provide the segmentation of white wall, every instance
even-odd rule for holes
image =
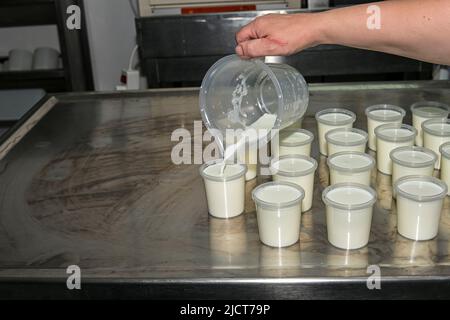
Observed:
[[[128,0],[84,0],[90,47],[95,86],[96,90],[113,90],[119,82],[122,69],[127,68],[130,55],[136,43],[136,35],[134,19],[135,17],[131,8]]]

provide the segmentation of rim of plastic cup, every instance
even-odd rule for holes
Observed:
[[[366,108],[365,113],[367,117],[373,120],[384,122],[382,121],[397,121],[401,120],[405,117],[406,113],[406,111],[402,108],[398,106],[389,104],[376,104],[378,105],[373,105]],[[391,110],[396,111],[400,114],[396,115],[375,115],[371,113],[371,112],[376,110]]]
[[[446,104],[435,101],[420,101],[411,105],[410,109],[412,113],[418,116],[426,118],[439,118],[446,117],[449,115],[450,111],[450,107]],[[433,112],[421,110],[421,109],[426,107],[431,107],[435,108],[439,110],[438,112]]]
[[[445,142],[447,143],[443,143],[440,147],[439,150],[442,156],[448,159],[450,159],[450,142]]]
[[[293,183],[287,182],[278,181],[276,182],[268,182],[260,185],[255,188],[252,192],[252,198],[257,205],[271,208],[275,208],[277,209],[290,207],[301,203],[305,196],[305,192],[303,188]],[[258,192],[263,189],[268,187],[272,187],[275,186],[285,186],[290,187],[294,189],[299,192],[299,196],[294,200],[283,202],[268,202],[263,200],[258,197]]]
[[[347,109],[341,108],[329,108],[324,110],[323,110],[316,113],[315,117],[317,122],[323,123],[323,124],[339,126],[340,125],[345,125],[356,122],[356,114],[353,112]],[[350,116],[350,118],[349,119],[345,119],[338,121],[332,121],[321,119],[319,118],[323,115],[330,113],[341,113]]]
[[[374,168],[375,164],[375,159],[370,155],[362,152],[350,151],[342,151],[344,152],[339,152],[334,154],[329,157],[328,156],[327,163],[328,167],[338,171],[341,171],[353,173],[357,173],[371,170]],[[334,163],[333,162],[334,159],[341,156],[360,157],[367,158],[370,162],[370,163],[362,167],[343,167],[338,165]]]
[[[339,128],[328,131],[327,134],[326,132],[325,138],[327,142],[335,145],[346,146],[355,146],[367,143],[368,139],[368,135],[365,131],[355,128]],[[333,138],[333,134],[339,133],[342,132],[351,132],[361,135],[360,140],[356,141],[344,141]]]
[[[284,155],[277,158],[272,159],[270,167],[270,172],[271,170],[272,175],[277,175],[289,177],[298,177],[307,175],[312,173],[316,171],[318,165],[317,161],[313,158],[308,156],[303,155],[299,155],[295,154],[297,155]],[[288,159],[299,159],[307,161],[311,163],[312,167],[304,170],[300,170],[293,172],[289,172],[278,169],[275,168],[275,164]]]
[[[450,119],[431,119],[424,121],[422,124],[422,130],[429,134],[436,136],[449,137],[450,137]],[[438,129],[438,130],[427,127],[432,124],[445,124],[449,126],[449,130]]]
[[[413,168],[421,168],[430,166],[434,166],[438,158],[437,154],[428,148],[416,146],[402,146],[404,147],[399,147],[392,150],[389,155],[390,159],[394,162],[402,166]],[[407,151],[415,153],[422,153],[431,156],[431,160],[421,161],[405,161],[398,158],[397,156],[399,152],[409,152]],[[410,157],[410,159],[414,159],[414,157]]]
[[[278,97],[279,113],[278,118],[282,118],[282,114],[284,109],[283,96],[280,84],[271,68],[258,58],[247,60],[243,60],[236,55],[237,54],[233,54],[224,57],[215,62],[210,68],[207,72],[203,79],[201,84],[199,96],[200,112],[204,123],[207,129],[214,129],[214,126],[211,125],[211,120],[207,116],[205,112],[207,108],[206,101],[206,97],[210,88],[211,81],[215,73],[223,66],[232,61],[241,61],[253,63],[265,71],[273,83]],[[277,120],[273,128],[278,129],[280,124]]]
[[[322,193],[322,199],[324,203],[328,206],[345,210],[357,210],[366,208],[372,206],[377,200],[377,196],[376,191],[372,188],[368,186],[356,183],[339,183],[326,187]],[[369,193],[373,197],[370,200],[362,203],[352,204],[348,204],[337,202],[332,200],[327,197],[328,193],[335,190],[341,188],[354,188],[361,189]]]
[[[279,136],[279,145],[282,146],[290,147],[301,146],[311,143],[314,139],[314,135],[310,131],[303,129],[285,129],[282,131],[280,131]],[[308,136],[306,140],[298,142],[282,142],[282,138],[283,134],[287,134],[288,133],[300,133],[304,134]]]
[[[230,164],[230,166],[240,166],[241,170],[237,173],[231,176],[223,177],[214,176],[209,174],[205,173],[205,169],[212,166],[218,165],[222,165],[224,161],[220,160],[215,160],[203,164],[199,169],[200,173],[200,174],[204,179],[209,180],[220,182],[223,182],[232,181],[242,177],[246,174],[248,169],[246,165],[244,164]]]
[[[415,175],[407,176],[398,179],[394,184],[394,192],[397,196],[397,198],[400,196],[414,201],[423,202],[428,202],[437,200],[445,198],[447,195],[448,188],[446,184],[442,181],[436,178],[431,176]],[[428,196],[422,195],[417,195],[409,193],[401,189],[401,184],[405,183],[410,181],[429,182],[434,184],[443,189],[441,192],[435,195]]]
[[[414,139],[417,134],[417,130],[412,126],[406,124],[388,123],[390,124],[386,124],[378,126],[374,131],[377,138],[379,138],[383,140],[394,142],[405,142],[410,140],[414,140]],[[411,132],[411,134],[407,136],[387,135],[382,133],[382,131],[386,129],[405,129]]]

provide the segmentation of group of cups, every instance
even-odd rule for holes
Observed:
[[[58,50],[48,47],[35,48],[34,52],[24,49],[14,49],[9,52],[8,60],[2,65],[0,63],[0,71],[18,71],[41,70],[45,70],[56,69],[59,67],[60,59],[60,54]]]
[[[402,123],[406,113],[402,108],[391,105],[376,105],[366,109],[368,133],[352,127],[357,115],[348,110],[337,108],[323,110],[316,114],[320,154],[328,157],[327,162],[330,172],[330,186],[323,191],[322,198],[326,206],[326,221],[329,242],[336,247],[348,250],[364,247],[369,241],[373,207],[376,200],[376,192],[370,186],[371,172],[375,164],[375,158],[365,153],[367,144],[370,150],[376,151],[377,168],[382,174],[392,175],[395,196],[397,201],[398,231],[404,237],[415,240],[426,240],[434,238],[438,232],[440,216],[450,177],[450,123],[448,119],[449,109],[446,105],[435,102],[420,102],[412,105],[413,127]],[[275,247],[290,246],[299,240],[301,213],[311,209],[314,189],[314,178],[317,162],[310,156],[313,134],[307,130],[291,128],[280,132],[279,139],[273,139],[271,169],[273,182],[262,184],[253,190],[252,196],[257,208],[257,217],[260,239],[264,244]],[[229,218],[239,215],[244,211],[246,165],[226,165],[224,175],[220,174],[221,163],[205,164],[200,170],[205,182],[209,211],[214,217]],[[441,178],[444,182],[433,177],[433,169],[441,169]]]

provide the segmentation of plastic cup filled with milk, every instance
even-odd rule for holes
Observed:
[[[441,145],[445,143],[450,141],[450,119],[431,119],[423,122],[422,125],[423,137],[424,147],[428,148],[435,152],[438,156],[438,161],[436,162],[435,169],[440,169],[440,159],[441,157],[439,149]]]
[[[365,112],[367,119],[367,125],[369,138],[369,142],[368,144],[370,149],[375,151],[377,150],[375,130],[378,126],[391,123],[396,124],[401,124],[406,113],[404,109],[394,105],[384,104],[381,104],[368,107]]]
[[[336,153],[347,151],[365,152],[368,139],[368,134],[360,129],[352,128],[339,128],[328,131],[325,137],[327,144],[328,157]]]
[[[260,240],[266,245],[274,247],[285,247],[295,244],[299,239],[301,220],[301,204],[305,194],[303,189],[295,184],[283,182],[271,182],[260,185],[252,191],[252,197],[256,206],[258,227]]]
[[[310,210],[312,206],[314,187],[314,180],[315,172],[318,166],[318,164],[316,160],[310,157],[301,155],[287,155],[272,160],[271,165],[271,171],[273,176],[273,180],[279,182],[286,182],[293,183],[301,187],[305,191],[305,196],[302,202],[302,211],[304,212]]]
[[[328,156],[327,147],[327,143],[325,137],[326,133],[331,130],[339,128],[351,128],[356,120],[356,116],[353,112],[346,109],[338,108],[329,108],[316,113],[316,119],[318,126],[319,151],[323,155]]]
[[[437,155],[431,150],[426,148],[414,146],[408,146],[406,147],[400,147],[395,149],[390,152],[390,158],[392,162],[392,182],[394,183],[400,178],[411,175],[417,175],[432,176],[434,171],[435,164],[437,160]]]
[[[423,146],[423,142],[422,123],[427,120],[432,119],[446,119],[449,114],[449,106],[445,104],[433,101],[424,101],[415,103],[411,106],[412,118],[412,122],[418,133],[415,140],[415,144],[418,146]]]
[[[208,208],[209,213],[213,216],[219,218],[231,218],[237,216],[244,212],[245,194],[245,176],[247,169],[245,165],[240,164],[226,165],[225,167],[222,161],[215,161],[202,165],[200,168],[200,173],[203,178],[205,186]]]
[[[392,162],[389,156],[390,152],[394,149],[405,146],[413,146],[415,137],[417,133],[416,129],[414,127],[404,124],[387,124],[379,126],[375,129],[375,134],[377,138],[377,169],[381,172],[388,175],[392,175]]]
[[[428,240],[437,236],[438,232],[440,219],[444,198],[446,197],[448,188],[446,184],[440,180],[433,177],[425,176],[407,176],[397,180],[394,185],[394,192],[396,196],[397,208],[397,228],[399,233],[405,237],[414,240]]]
[[[294,154],[310,156],[311,150],[311,144],[314,139],[314,135],[309,131],[302,129],[287,129],[280,131],[278,138],[272,139],[271,144],[273,157],[279,157],[285,155],[296,155]]]
[[[450,142],[446,142],[448,143],[445,143],[440,146],[441,160],[441,165],[440,176],[441,180],[445,182],[449,187],[450,183]]]
[[[371,172],[375,165],[375,161],[373,157],[365,153],[359,152],[346,151],[334,154],[327,159],[327,163],[330,171],[330,185],[341,183],[355,183],[370,186],[371,176]]]
[[[371,188],[364,185],[352,183],[343,183],[330,186],[325,189],[322,194],[322,198],[326,206],[326,218],[328,241],[334,246],[338,248],[348,250],[361,248],[367,245],[369,241],[372,217],[373,206],[376,201],[376,192]]]

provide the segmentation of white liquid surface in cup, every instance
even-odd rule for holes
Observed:
[[[299,237],[301,218],[301,204],[297,205],[278,208],[260,205],[257,205],[257,219],[260,239],[264,244],[275,247],[282,247],[291,245],[297,242]],[[301,195],[300,191],[294,189],[288,186],[278,185],[280,186],[269,186],[259,190],[257,197],[262,201],[273,204],[287,203],[299,198]]]
[[[418,133],[415,139],[415,144],[418,146],[423,146],[423,139],[422,124],[423,122],[432,118],[435,119],[446,119],[447,117],[448,116],[444,116],[440,117],[439,114],[440,115],[444,112],[442,108],[440,108],[429,106],[424,106],[417,109],[423,112],[429,113],[432,116],[426,117],[420,116],[416,114],[413,113],[412,122]]]
[[[430,149],[435,152],[438,156],[438,160],[435,165],[435,169],[440,169],[440,161],[441,155],[439,149],[442,144],[446,142],[450,141],[450,136],[448,136],[450,133],[450,124],[444,123],[435,123],[431,124],[428,124],[427,127],[433,130],[442,131],[444,135],[437,135],[424,131],[423,136],[424,146]]]
[[[362,152],[364,153],[366,146],[365,137],[357,132],[346,131],[348,132],[336,132],[328,136],[329,138],[342,143],[347,143],[352,145],[335,144],[331,141],[328,141],[327,148],[328,146],[328,157],[336,153],[345,151]]]
[[[381,138],[377,136],[377,167],[379,171],[385,174],[392,175],[392,161],[390,158],[390,152],[394,149],[398,147],[405,146],[412,146],[414,143],[414,134],[410,130],[402,128],[388,128],[382,131],[383,134],[390,137],[396,137],[400,138],[405,137],[411,137],[411,139],[407,141],[388,141]]]
[[[443,199],[439,199],[434,201],[415,201],[402,196],[401,194],[397,194],[398,231],[400,234],[407,238],[415,240],[426,240],[434,238],[438,232],[441,211],[443,203]],[[412,195],[421,196],[434,196],[440,194],[443,190],[442,188],[434,183],[425,181],[407,181],[400,184],[399,189]]]
[[[368,132],[369,138],[368,142],[369,146],[370,149],[376,151],[376,136],[374,131],[378,126],[391,123],[400,124],[402,123],[402,119],[397,120],[395,121],[389,120],[383,121],[375,120],[369,117],[368,118]],[[386,118],[392,118],[397,117],[401,115],[401,113],[397,111],[388,109],[377,109],[379,110],[374,110],[368,113],[371,115]]]
[[[371,177],[371,167],[368,167],[371,163],[370,159],[364,156],[356,155],[346,155],[340,155],[331,159],[330,161],[333,165],[330,169],[330,184],[344,183],[348,182],[357,183],[369,186]],[[339,170],[339,168],[346,169],[355,169],[362,168],[368,166],[367,170],[356,172],[351,172],[344,170]]]
[[[274,140],[272,143],[272,156],[275,158],[285,155],[303,155],[310,156],[311,150],[311,142],[303,144],[310,139],[310,136],[302,132],[291,132],[281,131],[279,135],[279,144],[278,149]]]
[[[208,209],[211,215],[220,218],[231,218],[240,214],[244,211],[245,195],[245,179],[243,174],[242,177],[229,181],[217,181],[208,179],[204,177],[205,188],[207,197]],[[218,164],[207,167],[204,171],[204,173],[210,176],[218,178],[227,177],[231,177],[242,172],[243,169],[241,165],[227,165],[222,173],[223,164]]]
[[[304,175],[302,173],[310,170],[315,166],[312,162],[304,159],[292,158],[288,158],[287,159],[283,159],[273,164],[272,169],[276,171],[274,171],[273,180],[276,181],[290,182],[299,185],[305,192],[305,196],[302,202],[302,211],[308,211],[312,206],[313,195],[314,181],[314,171]],[[292,173],[298,173],[298,176],[288,176],[276,173],[277,169],[283,172]]]
[[[342,209],[328,204],[326,208],[327,216],[327,230],[329,242],[336,247],[349,250],[363,247],[367,244],[369,240],[373,206],[369,206],[363,209],[352,210]],[[343,187],[332,190],[325,196],[330,200],[343,205],[357,205],[366,203],[372,200],[373,196],[367,191],[359,188],[351,187]]]
[[[318,134],[320,153],[327,156],[327,143],[325,137],[326,133],[331,130],[339,128],[350,128],[353,126],[353,122],[345,125],[332,125],[328,124],[318,121]],[[318,117],[321,120],[335,122],[341,122],[352,118],[350,115],[342,113],[336,112],[337,113],[329,112],[331,113],[326,113]]]
[[[410,175],[419,175],[432,176],[434,169],[434,163],[425,167],[406,166],[395,161],[393,161],[392,170],[392,182],[394,183],[400,178]],[[399,152],[395,152],[395,158],[403,162],[411,163],[414,165],[419,165],[430,161],[434,158],[432,156],[424,152],[417,151],[411,150],[406,150]]]

